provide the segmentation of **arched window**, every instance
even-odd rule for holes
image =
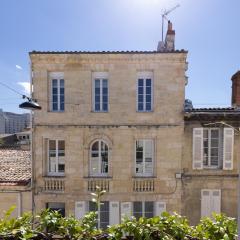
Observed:
[[[108,146],[104,141],[100,140],[95,140],[91,146],[90,166],[90,175],[107,175],[108,173]]]

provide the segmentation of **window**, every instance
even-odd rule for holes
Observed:
[[[209,129],[203,129],[203,166],[206,167],[219,167],[220,163],[220,129],[211,128]]]
[[[225,170],[231,170],[233,167],[233,152],[234,134],[233,129],[229,128],[194,128],[193,131],[193,169],[211,168],[222,168]]]
[[[137,140],[136,143],[136,167],[135,165],[136,169],[135,172],[137,176],[152,176],[153,174],[153,155],[154,151],[153,140],[148,140],[144,139],[146,140]]]
[[[152,73],[140,73],[137,82],[137,111],[141,112],[145,112],[152,111],[153,100],[153,96],[152,77]]]
[[[109,202],[107,201],[101,201],[100,208],[99,213],[98,211],[99,216],[99,220],[98,224],[97,224],[99,228],[106,229],[107,229],[107,227],[110,223],[110,219]],[[89,211],[97,211],[97,207],[95,202],[91,202],[90,200],[89,205]]]
[[[137,218],[135,219],[139,219],[141,217],[152,218],[154,215],[154,202],[148,201],[144,202],[136,201],[138,202],[133,202],[133,216]]]
[[[51,105],[51,111],[64,111],[65,94],[64,85],[63,73],[52,73],[50,74],[51,82],[51,101],[50,99]]]
[[[90,169],[90,174],[93,175],[107,175],[108,173],[108,146],[105,142],[101,140],[96,140],[91,146],[91,150]]]
[[[218,213],[222,212],[221,211],[221,190],[203,189],[201,192],[201,217],[211,217],[213,212]]]
[[[108,112],[108,84],[107,73],[94,73],[93,90],[93,111],[98,112]]]
[[[46,208],[47,208],[53,211],[58,211],[64,218],[65,216],[65,203],[49,202],[50,203],[46,203]]]
[[[49,140],[48,143],[48,174],[51,175],[64,175],[65,169],[65,141],[63,140]]]

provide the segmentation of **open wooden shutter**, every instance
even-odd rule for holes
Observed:
[[[166,203],[164,202],[156,202],[155,205],[155,215],[157,216],[161,216],[162,213],[166,211]]]
[[[224,128],[224,133],[223,150],[223,169],[226,170],[232,170],[233,168],[233,154],[234,136],[234,130],[231,128]]]
[[[127,218],[131,217],[131,211],[132,209],[131,202],[122,202],[121,205],[121,219],[124,219],[122,218],[129,217]]]
[[[82,201],[78,201],[76,202],[75,203],[75,218],[80,219],[82,219],[86,213],[86,209],[87,205],[86,207],[86,202]]]
[[[211,212],[220,213],[221,211],[221,190],[212,190],[211,203]]]
[[[211,190],[205,189],[201,191],[201,217],[207,217],[211,216]]]
[[[110,225],[119,224],[119,202],[110,202]]]
[[[202,169],[203,167],[203,128],[194,128],[193,131],[193,169]]]

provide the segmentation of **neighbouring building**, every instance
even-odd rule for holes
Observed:
[[[190,106],[184,109],[187,62],[187,50],[175,50],[174,43],[175,33],[169,21],[165,43],[160,42],[157,51],[85,52],[30,52],[32,70],[33,98],[37,99],[43,110],[33,112],[33,164],[34,204],[36,212],[44,208],[59,209],[64,215],[74,214],[79,219],[87,212],[95,209],[90,193],[95,191],[97,185],[108,192],[103,196],[100,212],[100,226],[105,227],[109,224],[118,223],[122,216],[151,217],[166,210],[170,212],[176,211],[187,215],[192,222],[197,222],[201,216],[208,215],[212,210],[223,211],[232,216],[236,216],[236,193],[238,146],[238,140],[234,140],[234,132],[231,127],[218,123],[224,121],[235,126],[238,122],[239,114],[238,108],[220,109],[195,109]]]
[[[32,211],[32,202],[31,179],[31,170],[30,151],[25,151],[20,149],[0,147],[0,218],[4,217],[4,212],[8,210],[10,207],[15,206],[15,210],[13,211],[12,216],[20,216],[24,212]]]
[[[0,134],[10,134],[20,132],[27,128],[29,128],[30,124],[30,114],[28,113],[19,114],[10,112],[3,112],[1,108],[0,111]]]

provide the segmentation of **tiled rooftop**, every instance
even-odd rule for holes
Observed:
[[[30,151],[21,150],[16,149],[0,148],[0,185],[24,185],[26,184],[30,181],[31,177],[31,168],[30,155]]]
[[[240,109],[232,107],[221,107],[216,108],[194,108],[188,111],[191,112],[238,112],[239,114],[240,110]]]
[[[31,55],[32,54],[153,54],[170,53],[187,53],[187,51],[183,49],[180,50],[166,51],[130,51],[37,51],[34,50],[28,53]]]

